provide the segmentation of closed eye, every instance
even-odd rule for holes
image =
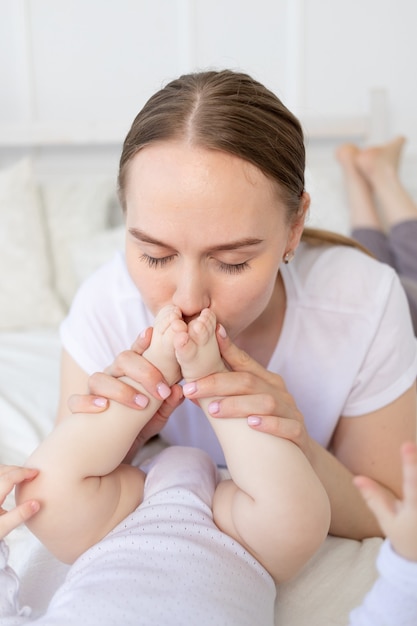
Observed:
[[[175,258],[174,254],[159,258],[150,256],[151,255],[143,254],[139,257],[140,261],[147,263],[146,264],[150,267],[155,269],[164,267],[168,263]],[[230,274],[238,274],[249,268],[249,265],[247,261],[236,264],[231,264],[217,261],[219,269],[223,272]]]
[[[158,258],[154,257],[152,257],[146,254],[143,254],[140,256],[140,260],[146,263],[149,267],[154,268],[160,268],[164,266],[170,261],[174,258],[175,255],[169,255],[165,257]]]
[[[219,262],[219,266],[221,270],[227,273],[232,274],[238,274],[249,268],[249,264],[246,261],[241,263],[235,264],[228,264],[223,262]]]

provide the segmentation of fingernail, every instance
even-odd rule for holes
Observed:
[[[220,324],[219,325],[218,329],[218,333],[222,338],[226,338],[227,337],[227,333],[224,327]]]
[[[98,407],[102,407],[100,408],[107,406],[108,401],[106,398],[98,397],[93,400],[93,404],[97,406]]]
[[[39,502],[35,501],[31,501],[30,503],[30,507],[33,512],[34,513],[38,512],[40,508],[40,506]]]
[[[149,399],[145,396],[141,394],[137,394],[134,398],[135,404],[137,404],[140,408],[144,408],[148,405],[149,401]]]
[[[140,338],[144,339],[146,336],[146,331],[147,329],[146,328],[141,331],[139,337],[140,335]]]
[[[261,419],[259,416],[249,416],[247,419],[248,424],[251,426],[258,426],[260,425],[262,420]]]
[[[169,397],[171,393],[171,391],[170,387],[166,384],[162,382],[157,385],[157,389],[158,393],[162,399],[165,399]]]
[[[191,395],[196,392],[197,388],[197,386],[195,382],[191,382],[183,385],[183,391],[184,395]]]
[[[219,402],[215,401],[216,402],[211,402],[208,407],[208,409],[209,413],[214,415],[215,414],[219,413],[220,407],[220,406]]]

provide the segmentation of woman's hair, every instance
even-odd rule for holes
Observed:
[[[121,156],[118,182],[121,201],[124,207],[124,194],[127,169],[132,158],[141,148],[158,141],[184,139],[196,146],[223,151],[237,156],[255,165],[270,179],[277,183],[283,201],[288,208],[289,218],[299,210],[301,197],[304,190],[305,153],[303,132],[299,121],[272,92],[246,74],[225,70],[200,72],[184,75],[170,82],[150,98],[136,117],[125,140]]]
[[[273,181],[287,210],[287,218],[289,223],[299,215],[302,195],[304,191],[305,151],[303,131],[300,122],[285,106],[275,94],[245,73],[224,70],[198,72],[184,75],[170,82],[150,98],[135,118],[124,142],[120,162],[118,181],[119,197],[124,210],[126,178],[131,160],[138,151],[152,143],[169,140],[185,140],[194,146],[219,150],[235,155],[253,164]],[[316,232],[312,229],[305,229],[306,236],[313,240],[335,242],[326,237],[325,231]],[[339,243],[350,243],[350,240],[342,239]]]

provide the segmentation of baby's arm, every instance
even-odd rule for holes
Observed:
[[[293,576],[312,556],[327,536],[330,520],[330,507],[326,492],[305,456],[297,446],[292,442],[250,429],[244,419],[214,419],[209,415],[208,406],[215,398],[207,398],[199,402],[218,437],[223,449],[232,480],[221,482],[215,492],[213,510],[215,522],[225,532],[234,537],[250,551],[279,582]],[[211,311],[205,309],[198,318],[189,323],[188,333],[175,339],[176,354],[186,381],[192,381],[206,375],[226,370],[220,356],[215,335],[215,318]]]
[[[97,415],[79,414],[71,415],[59,423],[28,459],[27,464],[40,470],[39,476],[29,484],[20,487],[17,493],[18,501],[35,499],[41,503],[41,510],[27,525],[59,559],[71,563],[84,551],[99,540],[113,528],[143,500],[144,473],[129,465],[121,464],[138,433],[157,411],[161,402],[150,395],[134,381],[129,380],[130,384],[134,385],[150,399],[147,407],[140,411],[112,402],[106,411]],[[179,310],[174,307],[165,307],[156,320],[151,345],[144,355],[163,372],[169,382],[176,383],[180,376],[173,349],[170,326],[174,319],[181,323]]]
[[[397,500],[386,492],[374,481],[365,477],[356,477],[354,481],[368,505],[375,515],[387,538],[381,549],[377,563],[380,576],[360,606],[351,613],[349,626],[379,626],[383,624],[387,626],[415,626],[417,622],[417,444],[409,442],[402,446],[403,481],[403,500]]]

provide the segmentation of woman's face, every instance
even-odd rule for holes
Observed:
[[[297,225],[289,226],[285,218],[285,210],[271,181],[257,168],[238,157],[223,152],[194,147],[185,142],[173,141],[150,145],[139,151],[131,161],[126,180],[126,254],[129,273],[148,307],[155,315],[165,304],[174,303],[180,308],[187,322],[206,307],[210,307],[233,338],[268,313],[281,259],[288,249],[295,249],[300,237],[303,219]]]

